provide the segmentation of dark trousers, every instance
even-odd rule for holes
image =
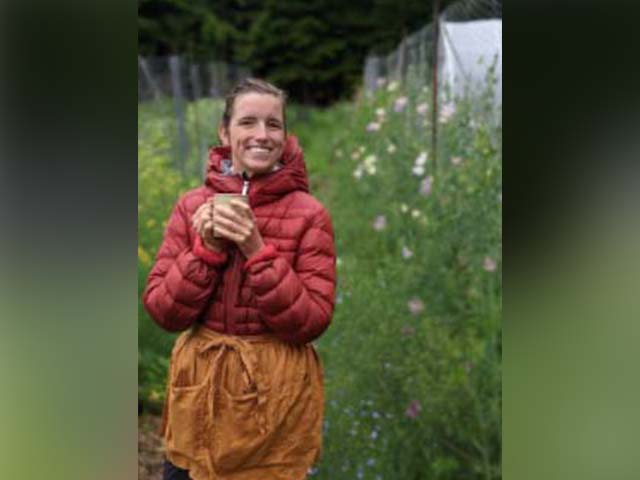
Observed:
[[[191,480],[188,474],[188,471],[177,467],[171,463],[167,460],[165,460],[164,465],[163,471],[163,475],[162,480]]]

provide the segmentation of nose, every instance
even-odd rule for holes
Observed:
[[[259,122],[256,126],[255,133],[255,138],[258,140],[267,140],[268,136],[268,131],[265,123]]]

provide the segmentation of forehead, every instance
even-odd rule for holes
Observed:
[[[282,100],[274,95],[251,92],[240,95],[235,99],[233,111],[233,117],[244,117],[248,116],[263,117],[275,117],[282,120],[283,116],[283,109]]]

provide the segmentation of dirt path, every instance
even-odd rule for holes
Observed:
[[[161,480],[162,474],[163,451],[161,438],[158,434],[158,430],[161,420],[159,416],[145,414],[138,417],[138,480]]]

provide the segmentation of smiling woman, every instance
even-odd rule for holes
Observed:
[[[299,480],[304,478],[321,453],[324,404],[323,370],[312,342],[328,328],[333,312],[336,281],[334,236],[328,211],[310,194],[303,155],[296,138],[287,134],[285,115],[286,95],[270,83],[252,78],[239,84],[227,98],[224,115],[218,132],[222,145],[211,149],[205,184],[183,195],[174,209],[145,288],[144,305],[154,320],[167,331],[182,331],[172,351],[163,424],[166,458],[164,479]],[[237,198],[223,204],[214,200],[230,194]]]

